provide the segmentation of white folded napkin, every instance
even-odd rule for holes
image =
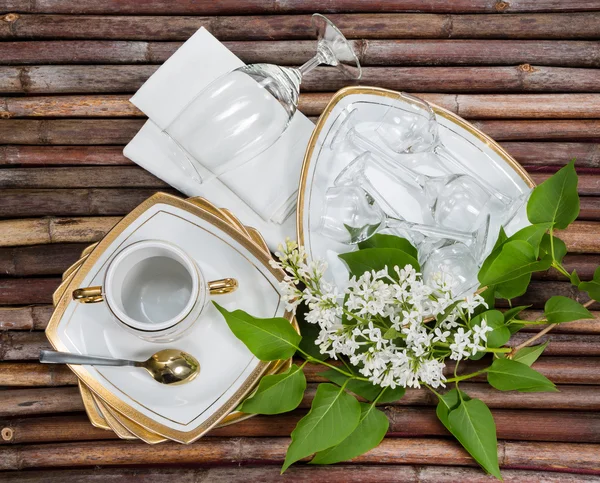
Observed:
[[[131,99],[132,103],[147,115],[150,119],[124,149],[124,155],[163,180],[189,196],[203,196],[218,206],[228,208],[245,224],[257,228],[265,238],[272,250],[288,236],[295,239],[296,230],[295,217],[290,215],[295,209],[300,172],[305,149],[314,126],[303,114],[297,112],[289,126],[280,139],[271,147],[244,165],[220,177],[200,184],[191,179],[176,161],[171,142],[163,131],[199,92],[215,79],[245,64],[202,27],[169,58],[146,82]]]

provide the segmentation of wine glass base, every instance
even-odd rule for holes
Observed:
[[[351,44],[334,24],[324,16],[320,14],[313,14],[312,19],[312,23],[316,31],[319,41],[318,50],[324,62],[335,67],[339,70],[346,76],[352,79],[360,79],[362,75],[362,69],[358,58]]]

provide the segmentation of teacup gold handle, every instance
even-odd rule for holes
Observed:
[[[102,287],[98,286],[92,286],[94,287],[89,287],[77,289],[73,291],[72,295],[73,299],[81,303],[95,303],[103,301],[104,299],[102,292]]]
[[[235,291],[238,287],[238,283],[236,279],[232,278],[227,278],[208,282],[209,292],[212,295],[218,295],[227,294]]]

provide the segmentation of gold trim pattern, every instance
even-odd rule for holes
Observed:
[[[59,350],[67,350],[58,338],[57,331],[60,320],[70,302],[70,298],[64,295],[80,285],[87,274],[110,244],[145,211],[156,204],[163,203],[189,212],[210,223],[229,236],[247,250],[278,280],[282,280],[283,272],[269,265],[270,255],[249,238],[244,236],[221,217],[202,209],[191,202],[163,193],[157,193],[137,207],[111,230],[102,241],[86,250],[88,256],[77,272],[73,274],[62,296],[56,303],[56,309],[51,318],[46,333],[52,345]],[[221,408],[199,427],[192,431],[186,432],[172,429],[146,416],[123,402],[96,381],[83,366],[70,366],[75,373],[99,398],[121,414],[151,431],[173,440],[188,443],[197,439],[215,425],[245,397],[271,366],[266,363],[260,363],[242,386]],[[298,329],[290,312],[283,315]]]
[[[304,206],[309,169],[318,138],[331,112],[340,101],[349,95],[364,94],[393,99],[399,97],[399,92],[381,88],[361,86],[351,86],[339,90],[328,103],[318,120],[311,136],[304,156],[299,185],[299,193],[297,203],[297,236],[299,245],[305,245],[305,236],[303,223],[304,215]],[[534,181],[527,172],[515,159],[490,137],[459,116],[433,103],[429,103],[436,114],[463,128],[501,157],[525,182],[532,189],[535,185]]]

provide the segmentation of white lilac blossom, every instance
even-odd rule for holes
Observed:
[[[317,324],[320,330],[316,343],[322,353],[334,359],[343,358],[355,367],[359,373],[375,384],[385,387],[420,387],[423,383],[435,388],[445,385],[443,371],[446,357],[458,362],[486,349],[488,332],[493,330],[484,320],[471,326],[471,317],[479,306],[488,306],[480,295],[474,295],[456,302],[451,296],[451,281],[445,276],[436,277],[429,285],[423,282],[422,275],[409,265],[402,267],[387,267],[379,271],[367,271],[359,277],[352,277],[346,289],[341,292],[323,278],[328,266],[324,261],[308,261],[304,249],[288,239],[285,246],[281,245],[276,253],[280,261],[271,263],[287,273],[281,285],[281,291],[289,310],[295,311],[299,304],[305,303],[308,308],[305,318],[308,323]]]

